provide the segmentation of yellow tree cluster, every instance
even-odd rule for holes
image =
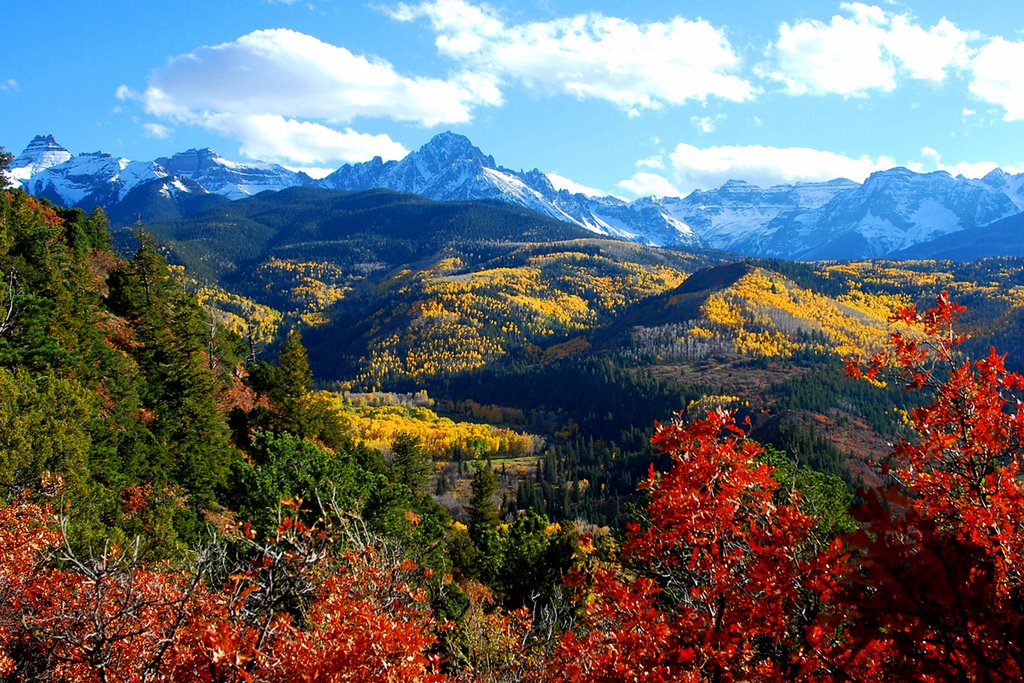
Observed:
[[[378,340],[364,364],[365,370],[355,381],[366,386],[379,387],[394,379],[437,377],[475,370],[515,350],[529,355],[605,323],[626,306],[642,298],[674,288],[685,279],[686,273],[666,266],[614,260],[597,253],[569,250],[523,257],[519,265],[491,267],[467,271],[459,258],[446,258],[430,268],[418,271],[404,270],[389,283],[395,292],[414,300],[407,310],[411,318],[403,330]]]
[[[354,438],[372,448],[388,450],[398,435],[407,434],[419,437],[426,452],[437,460],[451,459],[457,453],[466,458],[497,456],[519,457],[534,454],[544,446],[542,437],[490,425],[464,421],[454,421],[422,406],[398,405],[355,405],[339,403],[340,414],[348,421]]]
[[[701,310],[708,324],[698,329],[705,336],[712,334],[730,339],[736,352],[744,355],[772,357],[786,357],[799,350],[824,351],[843,357],[868,354],[884,340],[888,318],[900,307],[908,303],[905,296],[868,294],[858,289],[834,299],[797,286],[777,274],[759,269],[744,276],[730,287],[709,297]],[[817,341],[806,341],[813,332]]]
[[[229,292],[215,285],[204,284],[195,286],[196,298],[205,310],[214,312],[217,322],[242,337],[251,331],[255,343],[270,343],[279,332],[283,317],[279,311],[235,293]]]
[[[925,260],[901,262],[871,261],[831,264],[823,265],[819,272],[824,277],[848,282],[852,291],[860,283],[883,290],[895,291],[909,302],[942,290],[949,291],[955,298],[965,300],[975,297],[1004,302],[1015,308],[1024,307],[1024,287],[1017,283],[1024,281],[1024,267],[1018,259],[991,259],[983,262],[977,273],[957,274],[956,264],[946,261]]]
[[[289,303],[289,310],[304,326],[316,326],[328,322],[324,312],[350,292],[353,278],[336,265],[326,261],[302,261],[283,259],[272,257],[257,268],[256,275],[266,283],[264,287],[273,287],[275,292],[285,297]]]

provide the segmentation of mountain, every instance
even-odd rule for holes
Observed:
[[[501,166],[462,135],[444,131],[401,160],[384,161],[378,157],[363,163],[347,164],[319,181],[275,164],[230,161],[208,149],[188,151],[150,161],[132,161],[97,152],[74,157],[51,136],[36,136],[11,168],[16,180],[29,192],[68,206],[103,206],[116,224],[172,219],[202,211],[225,200],[237,200],[263,192],[299,187],[352,191],[384,189],[440,201],[494,200],[579,226],[595,234],[653,246],[726,250],[751,256],[809,260],[888,257],[944,235],[963,233],[958,239],[967,242],[979,228],[1024,211],[1024,174],[1013,175],[997,168],[980,180],[953,176],[943,171],[921,174],[901,167],[874,173],[863,184],[844,179],[764,188],[733,179],[716,189],[695,191],[685,197],[650,197],[629,201],[613,196],[594,197],[557,189],[541,170],[515,171]]]
[[[754,255],[783,255],[771,252],[764,241],[772,232],[771,226],[780,226],[796,221],[799,216],[823,206],[838,195],[859,187],[855,182],[844,179],[837,179],[823,183],[801,183],[762,188],[743,181],[731,180],[715,190],[694,192],[684,198],[664,198],[656,202],[672,217],[693,227],[707,246]]]
[[[380,190],[352,192],[295,186],[279,192],[263,193],[234,203],[223,199],[192,215],[149,224],[148,229],[188,266],[189,272],[214,280],[226,278],[249,279],[255,266],[274,259],[314,262],[328,260],[350,274],[387,271],[456,247],[483,253],[502,252],[522,243],[544,243],[589,237],[587,230],[500,202],[435,202],[414,194]]]
[[[90,209],[101,205],[117,223],[131,223],[141,216],[147,221],[168,218],[200,210],[215,202],[201,196],[210,195],[235,200],[265,191],[313,184],[313,180],[303,173],[296,173],[276,164],[257,162],[241,163],[228,160],[208,149],[191,150],[151,161],[132,161],[101,152],[85,153],[74,156],[49,135],[35,137],[11,165],[11,174],[27,192],[65,206]]]
[[[189,179],[200,185],[208,192],[220,195],[232,200],[240,199],[268,190],[277,191],[291,187],[311,185],[313,181],[304,173],[291,171],[279,165],[260,162],[241,163],[228,160],[208,149],[193,149],[165,158],[158,158],[155,162],[171,176]]]
[[[658,246],[701,246],[701,241],[689,226],[663,213],[650,199],[630,203],[612,197],[594,198],[555,189],[546,175],[536,169],[528,172],[518,172],[498,166],[492,157],[483,153],[464,136],[447,132],[436,136],[422,147],[399,161],[384,162],[378,157],[368,162],[346,165],[320,181],[320,185],[331,189],[362,190],[381,188],[416,194],[439,201],[493,199],[521,206],[556,219],[574,223],[595,233]]]
[[[991,257],[1024,256],[1024,213],[1019,213],[972,231],[959,231],[911,246],[894,254],[897,258],[920,259],[947,259],[957,261],[965,261]]]
[[[46,198],[60,205],[90,209],[96,206],[110,208],[122,200],[134,187],[143,183],[161,179],[167,176],[167,172],[154,162],[131,161],[125,158],[116,158],[107,153],[96,152],[80,154],[56,165],[46,168],[21,181],[22,187],[31,194]]]
[[[40,135],[33,138],[23,152],[11,162],[9,174],[14,181],[19,184],[33,175],[53,166],[59,165],[72,158],[72,153],[58,143],[52,134],[44,136]]]
[[[1021,211],[1007,190],[1013,190],[1008,184],[1001,188],[984,181],[952,176],[944,171],[919,174],[902,167],[872,174],[863,184],[836,195],[824,206],[768,226],[770,234],[761,237],[765,255],[782,256],[806,260],[823,259],[879,258],[948,233],[971,231]]]

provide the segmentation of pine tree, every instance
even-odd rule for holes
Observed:
[[[470,528],[475,540],[480,537],[488,530],[495,528],[499,522],[498,510],[493,499],[498,491],[498,479],[489,464],[480,464],[476,469],[471,485],[471,496],[469,506]]]
[[[393,454],[392,469],[396,480],[406,486],[417,495],[425,495],[433,467],[430,458],[424,449],[420,438],[406,433],[402,433],[397,435],[392,444],[391,449]]]
[[[0,191],[6,188],[10,185],[10,181],[7,175],[7,172],[13,159],[13,155],[9,152],[5,151],[4,147],[0,146]]]

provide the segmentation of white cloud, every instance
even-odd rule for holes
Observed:
[[[115,97],[121,101],[134,100],[141,99],[138,93],[125,84],[120,84],[115,91]]]
[[[973,62],[973,79],[969,87],[971,93],[980,99],[1000,106],[1005,110],[1004,121],[1017,121],[1024,120],[1024,47],[1024,41],[1013,42],[997,37],[981,48]]]
[[[403,3],[389,13],[400,22],[426,17],[437,34],[436,45],[440,53],[452,58],[473,73],[488,74],[538,91],[570,94],[582,99],[599,99],[611,102],[635,118],[640,112],[714,98],[738,102],[752,99],[754,91],[750,83],[737,75],[742,63],[723,31],[703,19],[691,20],[677,17],[665,22],[637,23],[596,13],[576,15],[543,22],[508,24],[488,5],[474,5],[464,0],[436,0],[413,5]]]
[[[207,127],[239,140],[241,154],[300,165],[361,161],[377,155],[390,159],[403,157],[407,150],[388,136],[359,133],[346,125],[359,118],[384,118],[429,126],[470,121],[476,106],[501,104],[501,94],[492,78],[472,73],[461,73],[445,79],[401,75],[387,61],[360,55],[290,29],[257,30],[228,43],[203,47],[171,59],[166,66],[153,72],[143,94],[122,84],[115,93],[119,100],[141,99],[148,113],[178,122]]]
[[[12,78],[8,78],[8,79],[4,81],[0,81],[0,92],[16,92],[20,91],[20,86],[19,82]]]
[[[926,30],[906,14],[894,14],[875,6],[858,3],[841,3],[840,8],[847,15],[834,15],[828,23],[812,19],[780,24],[777,41],[770,46],[768,64],[759,66],[757,71],[763,76],[783,83],[789,95],[811,95],[837,94],[846,97],[863,96],[872,91],[888,92],[895,89],[899,77],[942,82],[950,71],[964,69],[969,65],[971,52],[968,41],[978,36],[960,29],[945,18]]]
[[[207,119],[205,125],[221,133],[242,140],[241,153],[251,158],[280,162],[290,162],[302,166],[311,166],[332,161],[353,162],[363,161],[380,155],[384,160],[399,159],[408,154],[408,150],[388,136],[359,133],[349,128],[339,131],[321,124],[287,118],[273,114],[254,114],[250,115],[218,114]]]
[[[162,124],[153,122],[148,122],[143,124],[143,128],[146,135],[148,137],[159,139],[165,139],[170,136],[172,130],[168,127]]]
[[[556,190],[566,190],[573,194],[582,194],[588,196],[604,196],[609,193],[576,182],[569,178],[555,173],[546,173],[547,177]]]
[[[690,123],[696,127],[701,133],[708,134],[715,131],[718,121],[722,120],[725,117],[722,115],[718,115],[714,117],[708,116],[697,117],[699,116],[690,116]]]
[[[664,169],[665,167],[665,162],[663,158],[659,156],[660,157],[653,157],[637,161],[635,165],[639,168]]]
[[[991,161],[957,162],[951,164],[943,163],[941,154],[933,147],[923,147],[920,153],[931,169],[945,171],[954,176],[961,175],[968,178],[980,178],[986,175],[994,169],[1001,167],[998,163]],[[1003,170],[1014,174],[1024,171],[1024,167],[1002,166]]]
[[[494,89],[488,90],[478,76],[444,80],[400,75],[385,61],[353,54],[347,49],[322,42],[314,37],[287,29],[257,30],[229,43],[199,49],[177,57],[153,75],[144,96],[147,108],[153,114],[189,119],[200,117],[206,112],[228,112],[238,115],[271,114],[345,124],[358,117],[381,117],[416,122],[426,126],[470,121],[475,104],[496,104]]]
[[[617,186],[635,197],[655,196],[666,197],[683,196],[678,188],[668,179],[661,175],[642,171],[636,173],[630,178],[619,182]]]
[[[801,181],[817,182],[840,178],[862,181],[872,172],[897,166],[893,159],[886,157],[872,158],[865,156],[856,158],[833,152],[803,147],[783,148],[757,145],[737,146],[714,146],[702,149],[682,142],[670,155],[674,179],[677,186],[689,189],[709,189],[718,187],[729,179],[739,179],[764,187]]]
[[[303,172],[310,177],[314,179],[321,179],[335,172],[338,169],[331,167],[299,166],[293,165],[281,165],[288,169],[295,172]]]

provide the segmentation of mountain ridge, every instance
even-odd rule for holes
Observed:
[[[217,201],[214,196],[237,200],[270,190],[304,187],[360,191],[383,188],[439,201],[496,200],[585,228],[595,234],[659,247],[720,249],[752,256],[803,260],[889,257],[945,235],[975,230],[1024,211],[1024,176],[996,169],[980,179],[970,179],[943,171],[919,173],[901,167],[875,172],[862,183],[840,178],[824,182],[802,182],[763,188],[741,180],[730,180],[715,190],[697,190],[684,197],[643,197],[630,202],[614,196],[594,197],[557,188],[541,170],[515,171],[501,166],[462,135],[448,131],[439,134],[401,160],[380,159],[344,165],[321,180],[271,163],[230,161],[210,149],[192,149],[150,161],[132,161],[100,152],[73,155],[51,135],[35,137],[11,166],[10,177],[30,193],[68,206],[103,207],[117,223],[184,216]]]

